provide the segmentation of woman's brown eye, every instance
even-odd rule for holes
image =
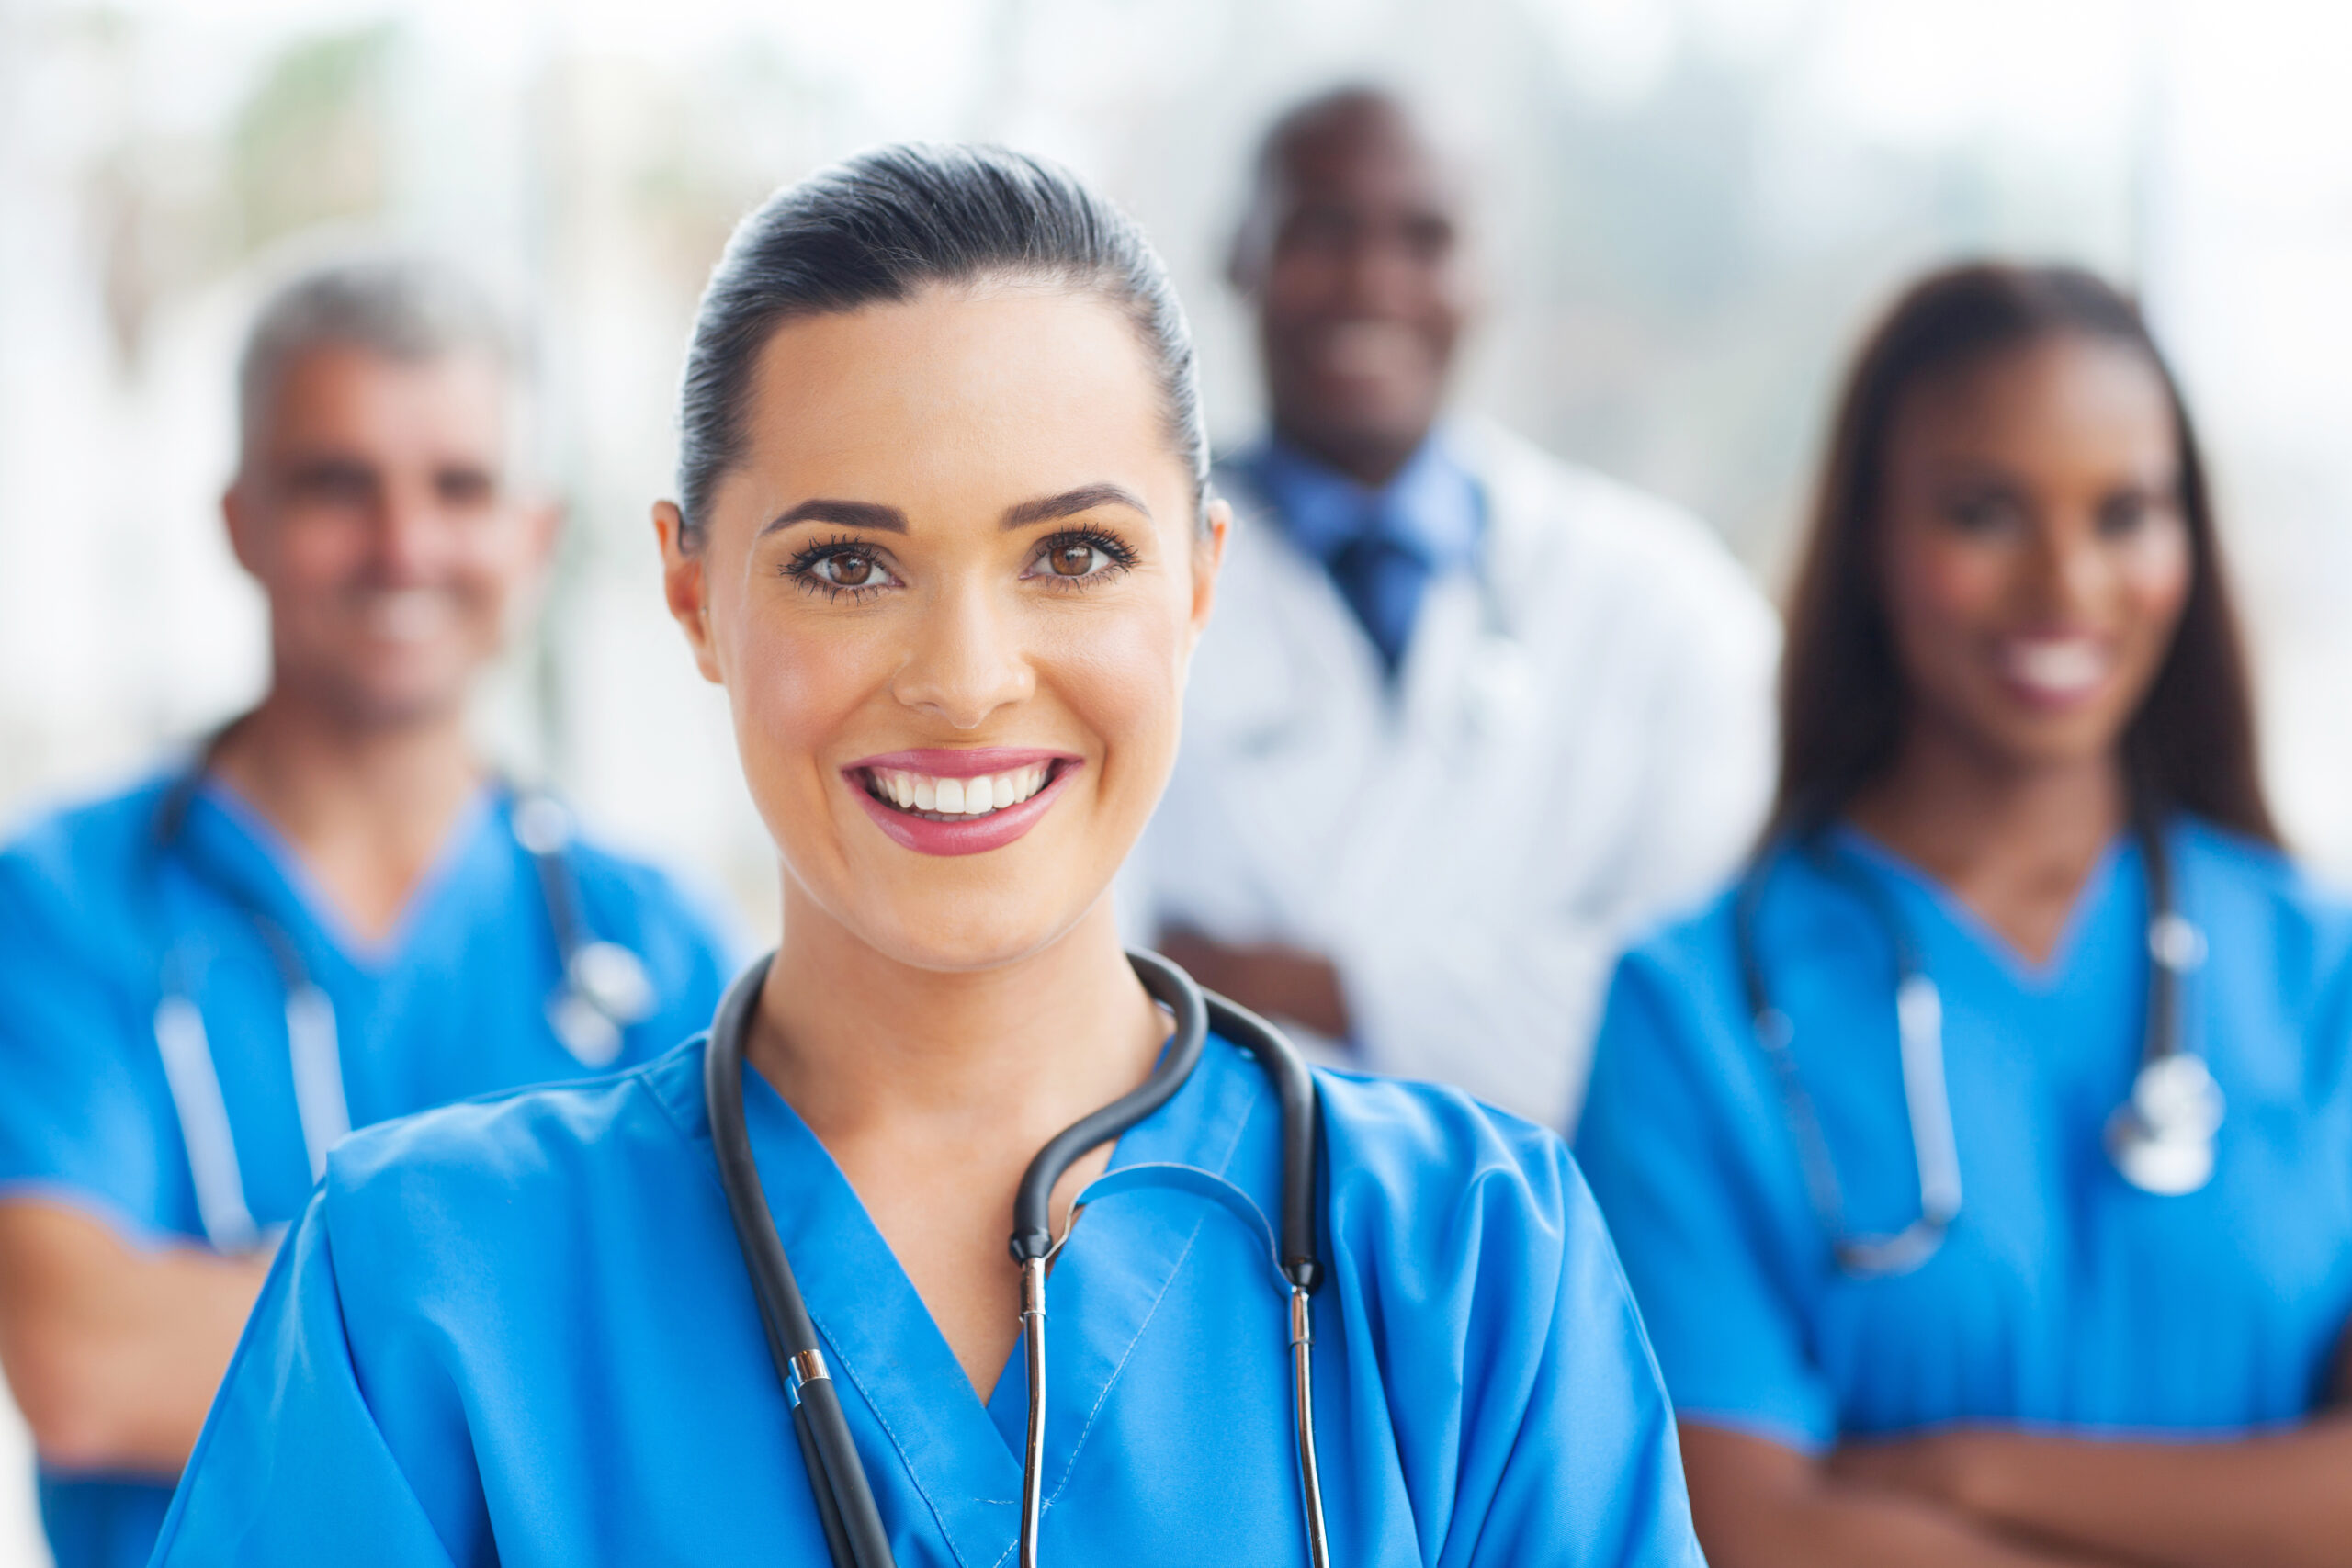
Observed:
[[[847,554],[827,557],[824,562],[824,575],[836,585],[855,588],[870,582],[875,571],[875,563],[868,558]]]
[[[1093,545],[1083,543],[1071,543],[1057,547],[1049,553],[1049,564],[1054,573],[1066,577],[1084,577],[1094,570],[1098,552]]]

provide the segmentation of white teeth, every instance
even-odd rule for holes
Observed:
[[[379,636],[394,641],[417,641],[437,635],[453,615],[449,594],[432,589],[378,590],[366,595],[362,604],[363,614],[371,629]]]
[[[2054,695],[2073,695],[2087,692],[2106,677],[2110,662],[2108,653],[2096,640],[2085,637],[2062,639],[2012,642],[2003,651],[2003,661],[2012,678],[2023,684]]]
[[[903,809],[944,816],[979,817],[1017,805],[1038,794],[1049,778],[1050,764],[1041,762],[997,774],[956,778],[929,776],[900,771],[876,770],[871,776],[873,793]]]
[[[1420,348],[1411,330],[1393,321],[1360,321],[1342,323],[1329,331],[1321,346],[1327,366],[1343,375],[1363,376],[1398,374],[1410,368]]]

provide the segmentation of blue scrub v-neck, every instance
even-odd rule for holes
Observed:
[[[2024,974],[1949,897],[1902,864],[1832,842],[1858,863],[1826,867],[1808,852],[1777,852],[1757,908],[1755,946],[1838,1182],[1848,1233],[1893,1234],[1918,1214],[1918,1183],[1894,1008],[1891,940],[1849,879],[1870,875],[1898,906],[1942,998],[1944,1073],[1962,1186],[1962,1207],[1935,1255],[1898,1276],[1852,1277],[1837,1268],[1785,1102],[1745,1005],[1729,895],[1629,954],[1613,983],[1577,1148],[1616,1234],[1679,1412],[1804,1449],[1971,1420],[2141,1436],[2237,1434],[2299,1419],[2314,1408],[2352,1310],[2352,907],[2312,886],[2275,851],[2184,817],[2165,826],[2179,911],[2206,933],[2208,957],[2182,984],[2181,1043],[2205,1056],[2227,1101],[2211,1182],[2185,1196],[2154,1196],[2130,1186],[2107,1157],[2104,1128],[2128,1094],[2144,1049],[2149,967],[2147,870],[2137,844],[2120,842],[2087,889],[2049,974]]]
[[[939,1523],[966,1562],[990,1562],[1016,1536],[1027,1405],[1024,1353],[1017,1343],[984,1404],[924,1303],[839,1166],[790,1105],[756,1071],[745,1074],[746,1122],[779,1234],[815,1325],[834,1356],[833,1371],[872,1410]],[[1214,1205],[1128,1204],[1104,1199],[1103,1213],[1078,1225],[1055,1260],[1048,1291],[1046,1501],[1050,1507],[1085,1448],[1089,1427],[1205,1223],[1229,1223]],[[1197,1074],[1168,1104],[1125,1134],[1113,1151],[1112,1170],[1147,1160],[1174,1160],[1226,1173],[1253,1105],[1245,1079]]]
[[[1894,887],[1916,919],[1922,912],[1951,935],[1973,944],[1986,964],[2006,973],[2021,990],[2045,994],[2066,981],[2085,940],[2086,927],[2098,920],[2114,899],[2119,873],[2137,873],[2140,850],[2120,836],[2108,841],[2075,893],[2049,956],[2037,960],[2025,953],[1928,871],[1859,827],[1843,822],[1831,829],[1824,852],[1846,854],[1860,862]]]
[[[355,930],[288,840],[244,797],[218,778],[208,778],[196,793],[187,830],[209,834],[199,852],[219,856],[221,870],[293,935],[306,953],[328,956],[350,971],[381,976],[406,964],[440,921],[445,903],[460,896],[467,871],[490,849],[483,838],[504,830],[499,791],[486,783],[473,792],[444,833],[435,852],[384,935],[372,939]],[[199,828],[197,819],[207,807],[225,821]]]
[[[345,1099],[356,1127],[479,1095],[588,1072],[553,1034],[546,1002],[561,977],[556,942],[534,866],[514,839],[503,796],[486,789],[455,825],[387,941],[366,944],[345,928],[280,837],[236,797],[216,785],[199,789],[172,845],[158,842],[159,812],[182,775],[173,770],[121,793],[37,820],[0,852],[0,1197],[62,1202],[96,1216],[138,1247],[205,1244],[188,1156],[153,1026],[166,980],[198,1007],[235,1146],[238,1185],[255,1223],[266,1229],[295,1221],[315,1186],[293,1088],[284,974],[253,912],[281,931],[333,1007]],[[730,962],[726,944],[702,908],[662,874],[581,840],[569,855],[588,928],[639,954],[660,1005],[622,1040],[621,1061],[644,1061],[706,1026]],[[132,1568],[149,1559],[171,1488],[144,1476],[51,1472],[40,1481],[43,1517],[58,1568]]]
[[[359,1540],[383,1568],[596,1568],[651,1562],[761,1562],[820,1568],[826,1551],[709,1144],[699,1041],[632,1073],[447,1109],[347,1141],[265,1292],[166,1523],[157,1564],[314,1562]],[[1441,1089],[1318,1073],[1327,1140],[1329,1279],[1316,1303],[1318,1427],[1335,1559],[1369,1568],[1698,1568],[1672,1425],[1607,1237],[1558,1139]],[[1058,1261],[1049,1298],[1045,1557],[1147,1568],[1302,1559],[1285,1313],[1262,1238],[1224,1206],[1193,1192],[1147,1188],[1098,1198]],[[755,1075],[746,1082],[746,1122],[773,1213],[822,1343],[900,1568],[1001,1568],[1018,1541],[1017,1371],[983,1404],[831,1156]],[[1212,1038],[1190,1082],[1119,1144],[1114,1166],[1162,1160],[1220,1172],[1261,1209],[1278,1190],[1279,1118],[1261,1073],[1232,1044]]]

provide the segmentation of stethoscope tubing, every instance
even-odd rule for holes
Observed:
[[[160,901],[162,862],[175,853],[198,878],[237,906],[266,946],[283,988],[290,1071],[311,1180],[322,1177],[328,1152],[352,1130],[334,1005],[309,970],[291,934],[186,840],[185,824],[225,728],[209,738],[165,791],[155,810],[150,835]],[[175,944],[165,936],[160,996],[153,1018],[153,1032],[189,1161],[200,1226],[213,1249],[229,1254],[251,1250],[264,1239],[244,1199],[243,1174],[207,1028],[190,992]],[[505,787],[516,816],[534,809],[563,829],[551,842],[537,842],[518,828],[517,838],[532,859],[561,962],[566,997],[577,992],[574,958],[595,942],[587,931],[580,891],[569,858],[569,817],[554,801]],[[632,1022],[587,999],[616,1031]],[[170,917],[159,905],[158,914],[168,932]]]
[[[819,1337],[791,1269],[760,1179],[746,1125],[742,1089],[743,1054],[752,1016],[773,960],[772,954],[758,959],[729,988],[715,1017],[705,1059],[705,1085],[714,1151],[774,1363],[790,1399],[794,1425],[832,1561],[845,1568],[888,1568],[894,1562],[871,1490],[822,1356]]]
[[[1758,851],[1733,895],[1732,919],[1737,976],[1754,1037],[1765,1055],[1799,1158],[1807,1196],[1830,1240],[1832,1257],[1842,1272],[1865,1279],[1909,1272],[1935,1254],[1962,1209],[1961,1171],[1945,1067],[1941,997],[1892,897],[1873,881],[1855,874],[1838,877],[1868,907],[1894,950],[1898,1033],[1905,1106],[1918,1184],[1919,1216],[1902,1230],[1886,1235],[1856,1235],[1847,1230],[1841,1190],[1821,1122],[1790,1049],[1793,1025],[1772,1000],[1762,962],[1758,928],[1766,877],[1781,849],[1801,845],[1815,834],[1799,829],[1777,838]],[[2177,910],[2169,855],[2154,814],[2142,811],[2132,820],[2148,886],[2150,972],[2143,1043],[2133,1102],[2149,1072],[2178,1060],[2204,1066],[2183,1040],[2182,971],[2193,965],[2201,938]],[[2145,1128],[2109,1137],[2118,1169],[2135,1185],[2145,1185],[2121,1150],[2135,1135],[2162,1140],[2168,1132]],[[1828,870],[1827,850],[1815,845],[1815,862]],[[2146,1189],[2158,1192],[2194,1190],[2185,1187]]]
[[[1151,1079],[1059,1134],[1035,1156],[1017,1191],[1011,1249],[1021,1271],[1021,1315],[1027,1395],[1018,1561],[1022,1568],[1037,1568],[1048,1382],[1044,1336],[1047,1266],[1057,1246],[1050,1226],[1051,1190],[1072,1163],[1159,1110],[1188,1080],[1212,1028],[1255,1055],[1275,1088],[1282,1111],[1283,1164],[1277,1261],[1287,1287],[1295,1438],[1309,1557],[1314,1568],[1329,1568],[1329,1553],[1313,1428],[1311,1297],[1323,1276],[1316,1232],[1320,1158],[1319,1105],[1311,1074],[1295,1048],[1258,1015],[1199,988],[1182,970],[1155,954],[1128,954],[1145,987],[1174,1015],[1175,1029]],[[773,953],[748,967],[729,988],[713,1021],[705,1057],[705,1089],[716,1161],[771,1355],[793,1410],[796,1436],[831,1558],[837,1568],[890,1568],[894,1562],[872,1493],[765,1197],[749,1137],[742,1096],[743,1057],[754,1010],[773,962]]]

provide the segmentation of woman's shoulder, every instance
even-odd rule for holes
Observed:
[[[2331,885],[2312,874],[2306,863],[2278,845],[2199,817],[2184,815],[2176,819],[2167,836],[2188,875],[2209,877],[2221,886],[2270,903],[2285,914],[2320,921],[2352,920],[2352,889]]]
[[[174,781],[173,773],[157,773],[105,794],[53,806],[20,823],[0,847],[0,884],[23,893],[37,889],[60,901],[88,897],[95,885],[113,886],[122,883],[154,843],[156,815]]]
[[[1317,1074],[1328,1156],[1330,1221],[1335,1234],[1381,1237],[1393,1247],[1460,1269],[1464,1238],[1546,1237],[1555,1268],[1561,1248],[1606,1245],[1605,1234],[1566,1144],[1556,1133],[1444,1085],[1318,1068]],[[1496,1255],[1517,1264],[1541,1261],[1511,1242]]]
[[[606,1183],[651,1180],[665,1160],[684,1170],[701,1128],[701,1036],[627,1071],[488,1094],[371,1126],[347,1137],[330,1156],[322,1196],[332,1227],[390,1225],[411,1235],[423,1228],[486,1238],[514,1224],[545,1226],[560,1206],[591,1213]]]
[[[2183,911],[2208,927],[2267,930],[2274,938],[2322,953],[2352,956],[2352,889],[2324,879],[2280,846],[2200,818],[2183,816],[2167,835],[2176,858]]]

